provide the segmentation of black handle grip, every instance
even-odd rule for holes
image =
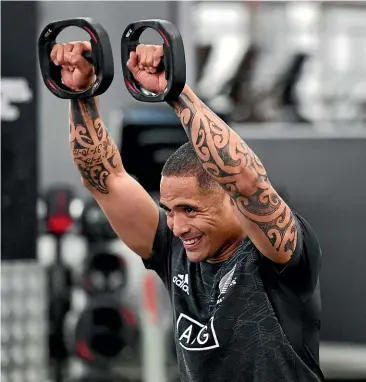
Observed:
[[[91,52],[85,52],[81,55],[91,64],[94,64],[93,56]]]
[[[152,19],[137,21],[128,25],[123,34],[121,40],[121,57],[124,80],[127,88],[131,95],[136,99],[143,102],[159,102],[172,101],[177,99],[181,93],[186,83],[186,68],[184,47],[181,35],[174,25],[165,20]],[[157,31],[162,37],[164,41],[163,47],[164,51],[164,56],[158,68],[158,72],[165,69],[165,75],[168,83],[162,94],[154,94],[148,95],[142,91],[142,87],[134,78],[127,66],[127,62],[129,58],[130,52],[136,50],[141,35],[146,28],[151,28]]]
[[[62,20],[52,22],[45,27],[41,33],[38,42],[38,52],[40,69],[44,83],[51,92],[58,97],[63,99],[90,98],[102,94],[108,89],[112,82],[114,77],[114,65],[111,44],[106,30],[98,23],[92,19],[87,17],[80,17],[78,18]],[[96,77],[95,83],[88,89],[84,91],[73,91],[64,85],[61,80],[61,68],[53,64],[50,58],[50,54],[54,45],[56,44],[56,38],[61,31],[69,26],[74,26],[79,27],[86,31],[91,37],[90,41],[92,48],[92,52],[86,52],[82,55],[94,66]]]

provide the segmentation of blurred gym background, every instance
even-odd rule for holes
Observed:
[[[167,157],[187,139],[174,114],[167,106],[137,103],[128,93],[122,80],[120,61],[120,39],[126,24],[140,19],[157,18],[170,20],[179,28],[184,40],[187,65],[187,82],[201,98],[243,137],[263,161],[275,186],[289,203],[312,223],[319,236],[323,251],[323,269],[321,275],[323,306],[320,355],[322,369],[328,381],[366,381],[366,219],[365,187],[366,178],[366,3],[354,1],[315,1],[268,2],[258,1],[119,2],[2,1],[1,6],[1,148],[1,200],[2,204],[1,261],[1,368],[2,382],[162,382],[178,381],[169,302],[163,286],[153,273],[145,271],[140,259],[118,240],[101,211],[84,188],[70,157],[68,142],[68,101],[54,97],[44,85],[39,73],[36,45],[39,32],[51,21],[88,15],[101,23],[109,33],[115,57],[115,79],[109,90],[101,96],[102,114],[107,127],[120,148],[125,166],[154,197],[158,199],[160,170]],[[62,42],[88,37],[71,28],[63,31]],[[151,33],[145,42],[157,42]]]

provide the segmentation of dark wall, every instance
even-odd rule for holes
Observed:
[[[1,138],[1,194],[2,228],[1,236],[2,252],[2,259],[35,258],[35,245],[37,224],[36,217],[37,183],[37,153],[38,131],[36,118],[37,110],[37,66],[35,45],[37,29],[37,2],[20,2],[6,1],[1,4],[1,27],[2,105]]]

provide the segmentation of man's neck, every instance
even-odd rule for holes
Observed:
[[[234,254],[241,243],[245,237],[244,235],[243,237],[239,237],[238,239],[226,246],[220,250],[218,255],[213,257],[206,260],[207,263],[212,264],[216,264],[224,262],[231,258]]]

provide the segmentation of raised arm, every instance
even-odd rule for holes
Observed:
[[[118,148],[108,132],[103,122],[100,111],[99,98],[94,98],[83,100],[71,100],[69,111],[70,133],[70,146],[72,158],[82,178],[83,183],[95,198],[107,217],[113,228],[125,244],[144,259],[150,258],[154,239],[158,224],[158,207],[142,186],[125,171]],[[60,65],[62,65],[62,77],[65,85],[75,90],[87,88],[93,80],[93,69],[82,56],[82,52],[90,50],[90,44],[86,42],[77,42],[68,44],[56,44],[51,54],[51,58]]]
[[[190,88],[186,86],[177,101],[172,104],[204,168],[223,188],[230,195],[232,202],[236,207],[237,214],[250,238],[263,255],[275,262],[283,264],[289,261],[297,245],[297,229],[294,216],[287,204],[283,201],[271,184],[263,165],[256,155],[238,134],[237,134],[198,98]]]
[[[257,156],[240,137],[197,97],[189,87],[185,86],[184,90],[176,101],[171,104],[180,120],[204,168],[223,188],[230,196],[233,204],[247,234],[262,254],[277,263],[285,264],[289,261],[295,250],[297,243],[297,228],[295,218],[291,210],[278,194],[271,184],[264,167]],[[162,46],[152,45],[139,45],[135,51],[131,53],[128,65],[135,78],[143,87],[152,92],[159,93],[165,89],[167,82],[165,78],[165,73],[157,73],[156,68],[159,64],[164,52]]]

